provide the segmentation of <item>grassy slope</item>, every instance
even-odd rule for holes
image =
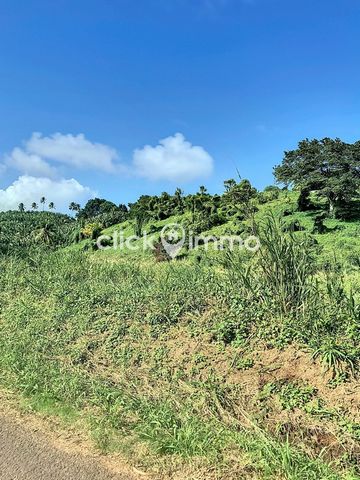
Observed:
[[[222,269],[207,262],[194,263],[191,257],[181,262],[155,263],[149,252],[107,252],[85,253],[71,248],[40,258],[33,258],[30,263],[3,259],[1,265],[3,281],[0,288],[0,380],[2,385],[20,393],[31,408],[60,415],[87,428],[100,448],[107,451],[120,450],[128,454],[134,463],[152,471],[161,468],[166,478],[259,478],[320,479],[357,478],[356,465],[360,457],[359,400],[355,394],[358,384],[356,380],[331,384],[331,373],[324,375],[321,364],[312,362],[308,347],[296,342],[289,346],[288,338],[301,326],[278,324],[275,318],[256,319],[256,309],[244,310],[233,284]],[[345,227],[316,237],[324,247],[323,260],[348,242],[351,255],[359,253],[358,223],[329,222],[328,227]],[[262,206],[257,215],[259,221],[269,207],[274,211],[293,205],[294,196]],[[310,214],[295,214],[287,220],[297,219],[309,230],[313,227]],[[133,233],[131,223],[119,225],[128,236]],[[160,222],[152,222],[158,228],[180,219],[173,218]],[[208,233],[221,234],[232,226],[220,226]],[[351,267],[353,277],[358,281],[358,272]],[[251,334],[242,331],[248,324]]]
[[[314,236],[320,245],[324,247],[324,252],[323,256],[337,258],[341,261],[346,260],[351,254],[355,257],[360,255],[360,221],[344,221],[333,219],[326,219],[324,225],[328,228],[328,232],[320,235],[316,233]],[[307,232],[311,233],[314,225],[314,217],[322,211],[300,212],[296,212],[296,207],[297,193],[288,193],[286,196],[264,205],[260,210],[257,217],[260,219],[270,210],[275,213],[281,212],[285,209],[295,212],[287,217],[289,223],[298,220],[303,228],[305,228]]]
[[[323,249],[321,256],[322,261],[338,261],[339,263],[351,265],[359,265],[360,259],[360,220],[350,222],[333,219],[327,219],[324,223],[328,230],[327,233],[313,235]],[[286,217],[287,224],[298,220],[307,233],[312,233],[314,222],[314,217],[322,211],[300,212],[296,212],[297,193],[293,192],[283,193],[279,199],[278,199],[259,206],[259,210],[255,215],[255,221],[261,223],[269,212],[271,212],[276,215],[281,214],[286,210],[294,212]],[[213,235],[218,236],[231,234],[236,228],[233,220],[202,233],[205,236]],[[113,235],[114,231],[122,231],[125,238],[134,234],[134,229],[131,221],[127,221],[121,224],[115,225],[104,230],[103,233],[107,235]],[[154,227],[159,231],[165,226],[171,224],[181,223],[186,216],[174,216],[162,221],[152,221],[143,228],[147,231],[150,225]],[[142,256],[149,257],[149,252],[143,252],[143,248],[139,248],[139,252],[135,253],[131,252],[125,249],[120,252],[113,252],[109,250],[108,255],[121,255],[121,253],[137,257]]]

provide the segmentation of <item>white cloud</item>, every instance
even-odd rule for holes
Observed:
[[[70,202],[75,201],[81,203],[95,196],[95,192],[91,191],[91,189],[82,185],[74,179],[65,179],[55,180],[48,178],[39,178],[27,175],[21,176],[8,187],[4,190],[0,190],[0,211],[5,211],[11,209],[17,209],[20,202],[24,203],[26,208],[30,208],[31,204],[35,202],[39,203],[40,197],[45,196],[48,202],[54,202],[55,206],[58,211],[66,211]]]
[[[118,162],[119,156],[116,149],[104,144],[90,142],[83,134],[76,135],[56,133],[47,137],[35,132],[24,144],[22,148],[17,147],[9,154],[3,158],[4,163],[0,165],[0,173],[7,167],[17,170],[23,174],[34,176],[56,178],[59,174],[57,168],[53,166],[54,161],[64,167],[65,166],[81,169],[91,169],[103,171],[109,173],[124,173],[127,171],[126,167]]]
[[[11,154],[5,156],[5,165],[9,167],[17,170],[24,174],[38,177],[48,177],[53,178],[58,175],[57,169],[53,167],[39,156],[35,154],[30,154],[19,148],[14,148]]]
[[[0,175],[7,170],[17,170],[22,175],[6,188],[0,190],[0,211],[17,208],[21,201],[28,209],[33,202],[39,202],[41,197],[45,196],[48,202],[54,202],[58,211],[66,211],[69,203],[73,201],[83,203],[96,194],[90,188],[82,185],[73,178],[69,179],[63,178],[64,167],[101,170],[110,174],[119,173],[130,173],[135,176],[140,176],[150,180],[167,180],[177,182],[186,182],[209,175],[213,169],[213,159],[202,146],[194,146],[179,133],[161,140],[157,146],[146,145],[143,149],[135,149],[131,166],[127,167],[117,162],[119,157],[116,150],[106,145],[88,141],[84,135],[63,135],[58,132],[46,138],[39,133],[34,133],[28,141],[24,143],[22,148],[16,147],[8,154],[3,157],[3,162],[0,166]]]
[[[159,141],[159,145],[154,147],[147,145],[143,148],[134,150],[133,161],[136,173],[141,176],[151,180],[168,180],[176,182],[186,182],[205,177],[211,174],[213,169],[213,159],[203,147],[199,146],[194,146],[184,138],[181,132]]]
[[[116,162],[120,158],[116,150],[104,144],[91,142],[82,134],[77,135],[56,133],[48,137],[42,136],[42,133],[33,133],[31,137],[25,144],[25,149],[29,154],[33,154],[43,158],[82,169],[95,169],[104,171],[110,173],[116,172],[121,167]]]

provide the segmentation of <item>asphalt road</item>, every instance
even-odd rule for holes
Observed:
[[[70,453],[63,451],[50,443],[44,434],[30,431],[18,423],[0,414],[0,480],[135,480],[135,477],[128,473],[120,474],[110,472],[102,465],[96,457],[81,454],[76,452]]]

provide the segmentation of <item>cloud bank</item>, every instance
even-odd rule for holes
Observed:
[[[58,169],[54,164],[70,167],[74,169],[89,170],[96,170],[108,173],[115,173],[123,168],[118,162],[119,156],[116,150],[104,144],[91,142],[82,134],[75,135],[56,133],[48,137],[42,136],[42,133],[33,133],[30,139],[25,142],[23,148],[14,148],[12,152],[5,157],[5,166],[15,169],[23,173],[35,176],[56,177],[59,173]]]
[[[162,180],[168,180],[174,182],[189,182],[196,179],[209,176],[213,170],[213,160],[209,153],[201,146],[194,146],[185,139],[184,135],[180,133],[176,134],[159,141],[159,144],[154,147],[147,144],[144,148],[135,150],[133,158],[133,162],[136,174],[153,181]]]
[[[115,149],[104,144],[91,142],[82,134],[75,135],[56,133],[48,137],[42,136],[42,133],[33,133],[31,137],[25,144],[25,150],[31,154],[37,155],[40,157],[81,169],[91,169],[98,170],[110,173],[114,173],[120,166],[116,163],[120,157]]]
[[[42,178],[25,175],[20,177],[4,190],[0,190],[0,210],[3,211],[17,209],[20,202],[24,203],[26,208],[30,208],[33,202],[38,202],[43,195],[49,201],[54,202],[55,206],[58,211],[64,211],[68,210],[68,206],[71,201],[82,202],[87,200],[96,194],[90,188],[82,186],[79,182],[74,179],[67,179],[53,180],[49,178]]]
[[[17,147],[16,146],[10,154],[5,156],[5,163],[4,167],[12,168],[24,174],[39,177],[47,177],[54,178],[58,176],[58,172],[56,168],[51,166],[43,159],[40,156],[26,152],[22,149]]]
[[[141,177],[150,181],[169,181],[182,184],[209,176],[213,170],[213,160],[209,153],[201,146],[193,146],[180,132],[163,139],[155,146],[148,145],[134,151],[132,161],[127,166],[119,162],[120,156],[116,149],[104,144],[91,142],[82,134],[77,135],[56,133],[46,137],[39,133],[33,133],[29,140],[25,141],[21,147],[16,147],[8,154],[4,156],[0,168],[0,173],[15,171],[20,175],[11,185],[0,191],[0,210],[16,209],[21,201],[28,207],[34,202],[38,202],[42,196],[55,203],[58,210],[67,210],[68,205],[72,200],[81,203],[94,196],[94,191],[73,178],[74,171],[85,171],[94,170],[113,175],[125,175],[132,178]]]

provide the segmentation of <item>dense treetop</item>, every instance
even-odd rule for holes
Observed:
[[[321,140],[310,140],[306,139],[300,142],[297,149],[285,152],[283,162],[274,169],[275,178],[280,182],[300,188],[302,192],[302,201],[306,204],[306,199],[312,191],[325,200],[331,215],[339,214],[341,210],[350,208],[353,200],[359,196],[360,178],[360,141],[350,144],[337,139],[325,138]]]

